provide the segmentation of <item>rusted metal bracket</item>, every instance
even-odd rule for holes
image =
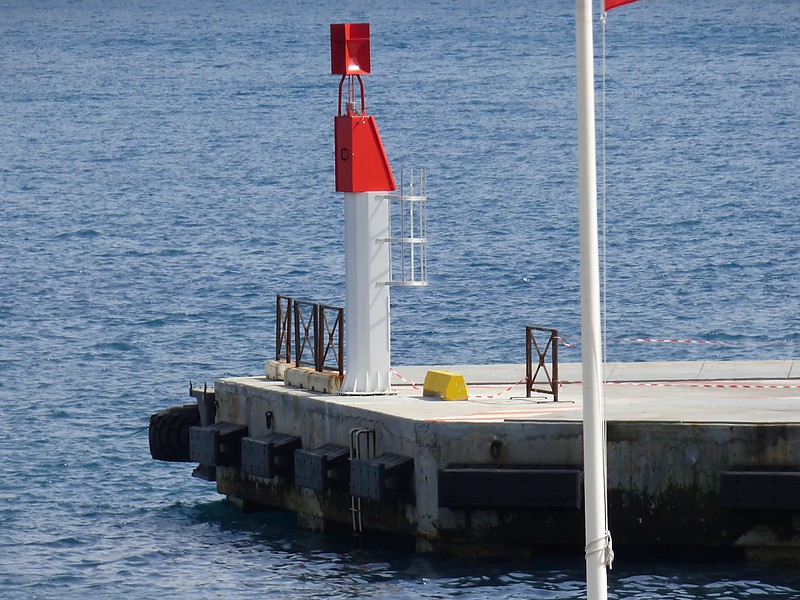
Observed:
[[[554,401],[558,402],[559,385],[558,368],[558,330],[533,326],[526,326],[526,397],[531,397],[532,392],[548,394],[552,395]],[[540,371],[543,371],[549,384],[548,388],[540,388],[534,387],[537,383],[537,377]],[[550,334],[543,348],[536,339],[536,332],[545,332]],[[533,368],[533,352],[534,348],[537,355],[537,365],[534,372]],[[548,351],[551,355],[551,364],[549,372],[546,364]]]

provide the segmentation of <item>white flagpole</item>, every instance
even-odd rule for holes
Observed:
[[[602,405],[602,342],[600,312],[600,292],[599,277],[596,162],[592,14],[592,0],[576,0],[577,93],[578,117],[580,228],[580,257],[583,406],[583,419],[587,590],[587,600],[605,600],[607,596],[606,539],[606,487]]]

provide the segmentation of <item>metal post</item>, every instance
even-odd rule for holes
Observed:
[[[277,295],[276,318],[276,347],[275,360],[280,360],[283,343],[282,336],[284,332],[284,324],[282,312],[282,299],[281,295]],[[287,356],[287,363],[289,359]]]
[[[558,356],[558,333],[555,329],[551,334],[552,364],[552,385],[554,401],[558,402],[559,388]]]
[[[532,332],[530,327],[526,325],[526,397],[530,398],[533,385],[532,354],[531,342]]]
[[[404,195],[405,185],[404,177],[405,175],[404,170],[401,170],[400,179],[400,220],[401,224],[400,229],[400,245],[401,279],[402,283],[406,280],[405,276],[406,244],[405,240],[406,236],[405,229],[405,193]]]

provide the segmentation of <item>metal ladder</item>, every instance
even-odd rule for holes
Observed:
[[[424,286],[428,284],[427,258],[427,219],[426,198],[427,174],[424,168],[406,171],[401,169],[398,193],[388,195],[387,199],[391,202],[389,213],[389,228],[390,236],[381,241],[391,244],[390,257],[390,278],[385,285],[396,286]]]
[[[360,428],[355,428],[350,431],[350,459],[357,459],[370,460],[375,457],[376,451],[376,438],[374,429]],[[362,507],[362,498],[351,495],[351,509],[353,533],[355,537],[360,537],[363,532]]]

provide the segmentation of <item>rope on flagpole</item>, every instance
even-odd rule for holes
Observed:
[[[607,257],[607,180],[606,163],[607,159],[606,144],[607,133],[606,128],[606,16],[605,2],[601,2],[601,38],[602,42],[601,55],[602,86],[601,91],[601,203],[602,233],[602,354],[603,376],[603,387],[607,384],[608,371],[607,366]],[[600,548],[604,553],[604,562],[608,570],[612,568],[614,556],[608,518],[608,487],[606,483],[603,496],[605,520],[605,534],[600,543]],[[604,481],[608,482],[607,463],[607,433],[606,400],[604,390],[601,405],[602,431],[602,442]],[[594,541],[586,546],[587,556],[595,551],[598,541]]]
[[[607,13],[602,5],[601,9],[602,49],[601,67],[602,75],[601,108],[601,185],[602,241],[602,307],[603,351],[603,364],[605,368],[607,353],[607,235],[607,217],[606,202],[607,198],[606,171],[606,54],[606,17]]]
[[[607,173],[606,166],[607,162],[606,141],[607,136],[606,117],[606,80],[607,76],[606,61],[606,19],[607,13],[604,2],[602,2],[600,15],[602,44],[601,51],[601,70],[602,74],[601,103],[601,202],[602,224],[602,315],[603,363],[605,371],[607,352]]]

